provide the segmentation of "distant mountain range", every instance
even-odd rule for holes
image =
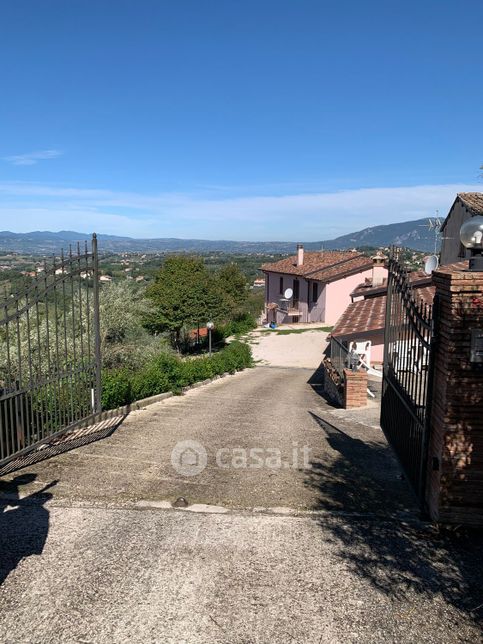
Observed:
[[[244,254],[253,253],[289,253],[294,251],[296,242],[252,242],[220,240],[179,239],[175,238],[141,239],[111,235],[98,234],[100,250],[110,252],[190,252],[194,253],[219,252]],[[434,251],[434,231],[428,230],[427,219],[418,220],[372,227],[330,240],[303,243],[307,250],[334,249],[345,249],[364,246],[381,247],[396,245],[422,251]],[[26,233],[15,233],[7,231],[0,231],[0,251],[6,251],[42,255],[56,253],[79,241],[90,240],[91,235],[70,231],[51,232],[47,231],[37,231]]]
[[[398,223],[369,227],[357,232],[345,235],[329,241],[323,242],[324,248],[331,249],[345,249],[364,246],[385,247],[392,245],[423,251],[434,251],[435,237],[434,230],[429,230],[428,225],[428,218]]]

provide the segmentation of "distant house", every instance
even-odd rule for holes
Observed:
[[[356,251],[333,251],[305,252],[302,245],[298,245],[296,255],[279,261],[262,265],[261,269],[265,274],[265,314],[268,322],[274,321],[278,324],[298,322],[322,322],[328,325],[335,323],[351,301],[350,293],[366,278],[373,279],[374,269],[381,280],[387,272],[384,266],[376,266],[372,259]],[[288,288],[293,292],[289,298],[284,297]]]
[[[102,275],[99,277],[99,281],[103,283],[108,283],[112,282],[112,277],[108,275]]]
[[[467,257],[469,252],[465,248],[460,241],[460,229],[462,224],[473,216],[479,215],[483,215],[483,193],[474,192],[472,193],[461,193],[457,194],[456,198],[441,228],[442,241],[441,258],[441,264],[444,265],[455,263]]]

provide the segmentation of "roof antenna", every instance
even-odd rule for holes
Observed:
[[[436,218],[429,218],[428,221],[427,227],[429,231],[434,231],[434,254],[437,254],[438,243],[441,233],[442,222],[439,216],[439,210],[436,210]]]

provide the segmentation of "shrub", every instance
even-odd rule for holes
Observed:
[[[245,313],[237,315],[233,320],[225,324],[215,327],[213,336],[214,342],[218,342],[230,336],[238,336],[243,335],[256,328],[257,324],[255,317],[250,313]]]
[[[211,378],[214,374],[212,367],[210,358],[201,357],[185,361],[182,364],[182,380],[184,384],[181,386],[187,386],[197,382]]]
[[[253,361],[250,346],[240,341],[234,341],[227,346],[220,354],[225,356],[225,357],[235,369],[242,369],[253,365]]]
[[[157,364],[153,361],[143,369],[131,375],[133,400],[138,400],[156,395],[162,393],[170,391],[170,381],[168,376],[164,371],[160,370]]]
[[[111,409],[128,404],[133,400],[133,395],[131,381],[131,374],[122,368],[117,370],[105,370],[102,374],[102,393],[101,400],[103,409]]]
[[[110,409],[127,404],[131,402],[166,392],[180,393],[182,388],[190,385],[227,372],[231,373],[253,365],[250,347],[242,342],[236,341],[210,357],[206,356],[184,360],[169,354],[162,354],[153,359],[140,370],[135,372],[130,372],[124,369],[104,371],[103,376],[102,404],[104,409]]]
[[[255,317],[249,313],[244,313],[235,317],[229,324],[231,328],[231,335],[243,335],[256,328],[257,324]]]
[[[143,291],[134,284],[127,281],[105,285],[100,291],[101,344],[104,367],[110,369],[139,369],[162,350],[164,344],[167,349],[165,338],[152,336],[143,326],[144,319],[152,313],[152,306],[150,301],[145,298]]]

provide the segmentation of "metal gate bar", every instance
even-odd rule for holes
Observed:
[[[0,465],[66,431],[75,427],[101,410],[101,368],[99,302],[99,276],[97,240],[93,234],[91,251],[85,243],[82,251],[78,243],[75,250],[70,247],[67,256],[62,252],[60,257],[38,267],[31,283],[22,290],[5,294],[0,303]]]
[[[416,494],[424,507],[427,451],[429,428],[430,397],[432,378],[432,356],[434,345],[434,314],[432,306],[418,298],[418,291],[412,288],[408,271],[399,261],[397,252],[394,248],[389,261],[389,269],[386,311],[383,380],[381,411],[381,426],[389,442],[395,451],[404,471]]]

